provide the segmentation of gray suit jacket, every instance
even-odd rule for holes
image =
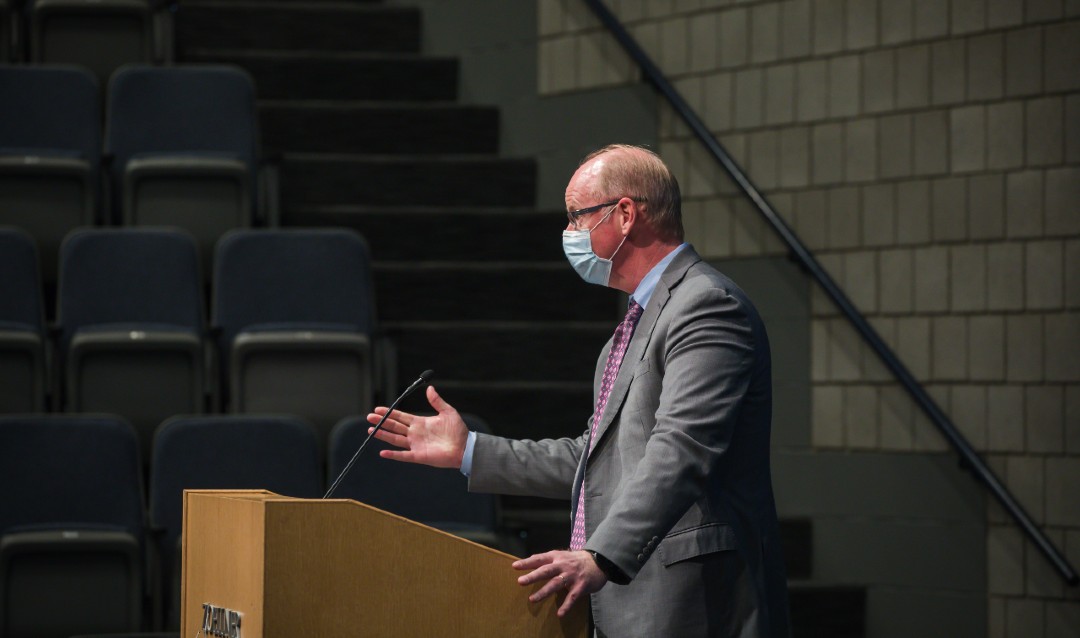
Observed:
[[[474,451],[469,490],[566,498],[576,505],[579,489],[585,489],[586,549],[598,551],[632,579],[628,585],[607,584],[590,598],[598,635],[614,637],[747,636],[774,638],[789,635],[786,582],[779,545],[769,462],[771,381],[769,345],[763,323],[743,291],[687,247],[667,267],[636,328],[596,432],[597,444],[585,460],[592,419],[582,436],[573,439],[518,441],[479,434]],[[598,360],[594,385],[597,392],[611,344],[610,340]]]

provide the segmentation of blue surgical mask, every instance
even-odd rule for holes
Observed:
[[[607,286],[610,278],[613,258],[626,240],[626,235],[610,258],[604,259],[595,254],[591,245],[591,232],[601,225],[614,212],[615,206],[598,224],[587,230],[563,230],[562,241],[564,252],[570,264],[583,280],[589,283]]]

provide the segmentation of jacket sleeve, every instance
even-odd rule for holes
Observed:
[[[546,439],[538,441],[528,440],[514,440],[478,432],[474,450],[472,472],[469,478],[469,491],[534,496],[563,499],[569,499],[578,463],[583,450],[585,435],[574,438]]]

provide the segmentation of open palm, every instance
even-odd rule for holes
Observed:
[[[468,435],[467,427],[457,411],[440,397],[432,385],[425,390],[428,401],[437,412],[436,416],[419,416],[398,410],[393,411],[376,434],[376,438],[401,449],[397,450],[384,450],[379,454],[384,458],[446,468],[460,468]],[[378,407],[366,418],[373,426],[389,411],[384,407]]]

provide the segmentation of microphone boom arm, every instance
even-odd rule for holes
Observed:
[[[430,379],[434,374],[433,370],[428,369],[423,372],[418,379],[411,384],[391,405],[387,411],[368,435],[361,445],[321,499],[326,499],[330,497],[345,476],[351,469],[370,440],[380,428],[399,403],[423,383]]]

